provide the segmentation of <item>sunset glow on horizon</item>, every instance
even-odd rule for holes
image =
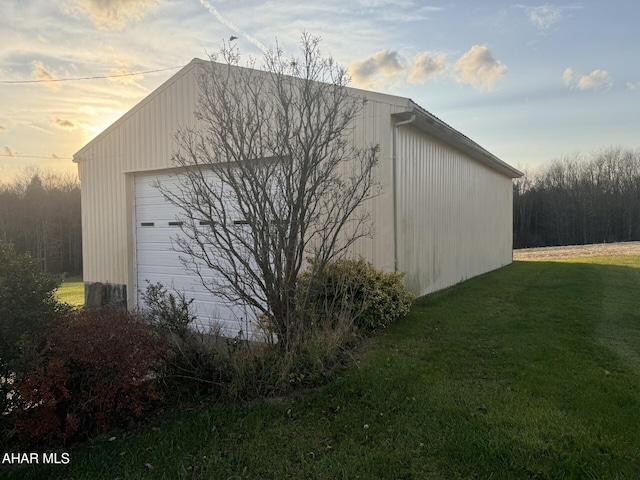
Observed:
[[[289,1],[273,2],[214,0],[34,0],[27,3],[7,0],[0,23],[0,182],[8,182],[25,166],[33,165],[61,172],[76,172],[71,156],[195,57],[204,58],[233,36],[244,59],[261,58],[265,48],[276,45],[295,55],[302,31],[322,38],[321,50],[349,69],[353,86],[408,97],[509,164],[525,168],[580,151],[586,153],[613,146],[640,148],[640,67],[636,26],[640,13],[636,1],[516,4],[504,2],[389,0],[326,1],[316,5]]]

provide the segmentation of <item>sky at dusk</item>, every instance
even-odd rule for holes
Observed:
[[[295,54],[302,30],[322,38],[321,51],[350,69],[353,86],[408,97],[511,165],[523,169],[578,152],[587,153],[613,146],[640,148],[640,4],[637,0],[528,3],[502,1],[334,0],[312,1],[168,0],[3,0],[0,18],[0,181],[9,181],[25,166],[36,165],[62,172],[76,172],[70,158],[79,149],[166,80],[194,57],[205,58],[233,35],[243,57],[261,57],[263,50],[277,43],[286,51]],[[88,77],[111,77],[87,80],[67,80]],[[152,72],[137,75],[117,76],[139,72]]]

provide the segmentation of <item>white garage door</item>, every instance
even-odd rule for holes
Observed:
[[[199,277],[194,273],[187,270],[180,260],[181,255],[172,249],[172,240],[181,234],[180,223],[181,210],[165,200],[162,194],[152,183],[157,180],[165,187],[176,188],[176,177],[168,174],[161,175],[137,174],[135,181],[136,262],[137,272],[137,298],[138,306],[145,307],[140,293],[147,287],[147,281],[153,283],[160,282],[170,290],[174,289],[184,292],[187,299],[194,299],[192,307],[198,318],[198,326],[206,328],[210,325],[219,324],[224,336],[235,337],[240,330],[251,338],[255,333],[251,327],[255,317],[249,308],[239,305],[231,305],[222,298],[217,298],[204,287]],[[214,280],[213,274],[203,266],[203,275],[208,282]]]

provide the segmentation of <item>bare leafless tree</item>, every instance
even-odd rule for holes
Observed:
[[[12,243],[19,252],[26,252],[40,261],[43,268],[50,273],[69,273],[78,274],[82,272],[80,187],[77,176],[60,174],[48,169],[35,167],[25,167],[15,177],[12,183],[0,184],[0,240]]]
[[[301,57],[286,57],[279,47],[265,54],[262,70],[257,70],[253,61],[241,68],[237,49],[228,45],[201,66],[197,77],[200,91],[195,127],[181,129],[176,136],[178,148],[172,160],[180,173],[176,176],[177,189],[157,184],[167,200],[181,209],[181,233],[174,241],[174,247],[180,254],[185,266],[197,274],[211,293],[228,301],[248,305],[271,325],[282,349],[292,349],[310,327],[304,312],[306,299],[299,297],[296,280],[308,257],[312,257],[312,278],[316,278],[328,261],[343,253],[358,239],[371,234],[371,217],[363,203],[378,192],[374,171],[378,162],[379,148],[376,144],[357,148],[354,142],[354,121],[364,108],[364,99],[347,86],[349,79],[347,71],[319,52],[319,39],[303,33],[300,47]],[[217,280],[206,280],[212,272]]]
[[[555,160],[532,171],[526,171],[525,176],[514,184],[514,244],[515,248],[538,246],[565,245],[640,240],[640,150],[618,147],[610,147],[587,155],[577,153]]]

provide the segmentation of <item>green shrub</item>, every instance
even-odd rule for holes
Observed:
[[[171,292],[160,283],[148,285],[142,295],[146,308],[142,311],[157,333],[168,342],[169,348],[163,355],[163,365],[162,383],[167,396],[190,400],[205,395],[222,395],[234,401],[285,393],[296,388],[313,386],[324,383],[341,363],[343,346],[353,337],[351,325],[347,329],[338,321],[330,328],[315,328],[291,350],[284,352],[275,344],[250,343],[240,331],[235,338],[223,338],[218,329],[213,328],[203,333],[193,326],[194,317],[190,307],[191,303],[179,292]]]
[[[229,364],[230,374],[228,381],[225,385],[224,392],[232,398],[244,400],[252,398],[286,394],[300,388],[310,388],[325,384],[342,367],[349,356],[347,352],[355,340],[352,330],[326,329],[313,329],[305,340],[298,342],[295,347],[285,352],[273,344],[249,345],[231,352],[225,357]]]
[[[376,269],[363,258],[338,260],[328,263],[312,286],[310,275],[306,272],[300,275],[299,280],[300,304],[305,305],[304,299],[306,298],[307,312],[317,322],[330,322],[333,326],[338,319],[348,316],[357,328],[369,331],[386,327],[407,314],[414,298],[413,294],[406,289],[402,283],[403,273],[392,272],[388,273]]]
[[[25,446],[49,446],[75,439],[81,439],[96,431],[106,430],[114,426],[124,425],[143,414],[153,402],[160,398],[154,382],[160,365],[159,355],[163,348],[160,340],[156,338],[148,324],[136,315],[120,309],[93,309],[76,312],[50,325],[43,333],[34,350],[33,370],[17,383],[18,400],[11,416],[21,444]]]
[[[168,347],[162,354],[163,365],[162,384],[165,393],[175,398],[191,398],[217,393],[229,382],[230,370],[228,359],[225,350],[225,344],[230,353],[239,346],[238,339],[224,341],[220,334],[220,328],[215,326],[204,330],[193,325],[196,318],[191,309],[192,299],[187,300],[183,292],[177,291],[171,292],[160,282],[153,284],[149,283],[141,295],[145,305],[141,312],[158,336],[163,339]]]
[[[0,363],[1,369],[0,374],[8,370],[15,372],[19,367],[18,362],[21,358],[25,342],[36,334],[43,326],[45,321],[68,308],[58,302],[54,293],[60,284],[60,279],[50,274],[43,272],[38,261],[26,254],[18,254],[11,244],[0,242]]]
[[[58,302],[55,293],[61,281],[53,275],[43,272],[39,261],[26,254],[19,254],[12,245],[0,241],[0,447],[8,443],[11,435],[11,427],[7,413],[13,406],[15,396],[13,392],[15,383],[21,379],[24,372],[28,369],[26,352],[29,342],[35,338],[49,320],[68,311],[70,307]]]
[[[316,386],[325,383],[344,362],[348,349],[356,343],[358,330],[369,331],[385,327],[407,313],[414,297],[402,284],[402,274],[380,272],[363,259],[355,260],[342,260],[329,263],[311,286],[311,275],[307,272],[298,277],[299,321],[296,330],[297,339],[286,352],[274,342],[260,345],[250,343],[240,334],[234,339],[223,339],[218,331],[200,332],[192,326],[194,318],[190,309],[191,303],[180,292],[170,293],[162,284],[149,284],[142,297],[147,307],[143,312],[160,335],[167,340],[170,346],[164,357],[164,380],[168,394],[188,396],[216,393],[239,399],[285,393],[295,388]],[[272,326],[267,316],[262,314],[259,318],[260,326],[269,332]]]
[[[145,305],[143,312],[153,325],[161,330],[173,333],[177,335],[184,335],[188,328],[197,319],[190,309],[194,299],[187,300],[184,293],[179,291],[172,293],[160,282],[154,284],[148,283],[147,288],[141,294],[143,300]]]

